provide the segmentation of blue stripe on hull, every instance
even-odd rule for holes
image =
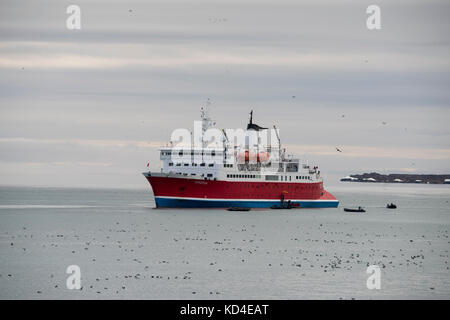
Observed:
[[[257,201],[235,200],[208,200],[186,199],[160,198],[155,198],[156,206],[159,207],[186,208],[220,208],[239,207],[262,208],[269,208],[275,205],[280,205],[280,201],[276,200],[272,201]],[[333,208],[338,207],[339,201],[310,201],[306,200],[304,201],[292,201],[291,204],[299,204],[301,208]]]

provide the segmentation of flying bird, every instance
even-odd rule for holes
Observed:
[[[342,152],[339,148],[335,147],[338,152]]]

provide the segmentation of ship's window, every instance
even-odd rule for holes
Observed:
[[[169,166],[173,166],[173,163],[169,163]]]
[[[213,167],[214,164],[212,163],[207,166],[212,167]]]
[[[197,175],[195,173],[191,173],[192,177],[193,176]]]
[[[205,166],[205,163],[201,163],[200,166],[203,167]]]
[[[176,166],[181,166],[181,163],[177,163]]]
[[[298,172],[298,163],[288,163],[286,166],[286,172]]]
[[[184,166],[188,166],[189,164],[188,163],[184,163]]]
[[[179,154],[179,156],[182,156],[183,155],[183,151],[180,151]]]
[[[212,151],[211,154],[211,156],[215,156],[215,151]]]
[[[265,178],[266,181],[278,181],[278,176],[276,175],[266,175]]]
[[[291,176],[289,176],[289,181],[291,181]]]
[[[209,174],[211,173],[207,174],[207,177],[212,177],[213,175],[214,174]]]

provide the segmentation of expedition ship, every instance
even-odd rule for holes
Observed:
[[[317,166],[310,167],[306,164],[301,164],[299,159],[285,155],[285,149],[282,149],[278,131],[274,125],[278,146],[269,145],[263,146],[258,143],[252,145],[249,138],[269,130],[253,123],[253,112],[250,113],[250,120],[244,133],[245,139],[245,145],[234,145],[233,141],[229,141],[226,131],[222,129],[222,142],[220,146],[209,146],[203,140],[203,134],[215,124],[209,116],[207,106],[201,109],[202,139],[199,144],[193,142],[188,146],[183,147],[168,145],[160,149],[160,158],[162,162],[161,172],[148,171],[143,173],[153,189],[156,207],[199,208],[203,207],[228,208],[238,207],[243,208],[281,208],[287,204],[291,207],[312,208],[337,207],[339,202],[335,197],[324,189],[323,181]]]

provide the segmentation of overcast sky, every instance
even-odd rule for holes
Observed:
[[[191,128],[199,116],[199,109],[209,97],[212,102],[211,113],[220,128],[238,128],[246,126],[249,110],[254,109],[254,122],[267,127],[275,124],[279,127],[283,144],[299,157],[319,166],[329,185],[348,174],[374,171],[390,173],[450,173],[450,38],[450,2],[433,0],[421,1],[346,1],[324,0],[298,1],[213,1],[112,1],[48,1],[1,0],[0,5],[0,185],[82,186],[93,187],[147,187],[142,174],[149,160],[152,170],[160,167],[157,148],[168,140],[174,128]],[[366,8],[372,4],[380,5],[382,29],[369,31],[366,26]],[[66,9],[71,3],[81,7],[81,30],[68,30]]]

